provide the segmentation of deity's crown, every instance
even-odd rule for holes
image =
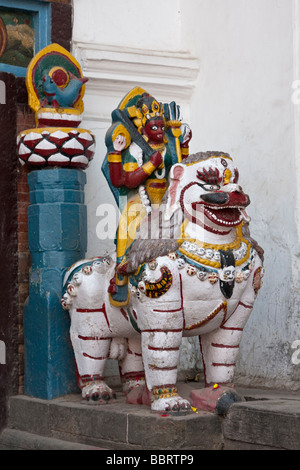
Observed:
[[[134,123],[140,130],[140,127],[145,126],[146,122],[152,119],[164,118],[164,111],[162,103],[159,103],[157,100],[147,93],[143,93],[136,103],[136,105],[128,107],[127,111],[130,117],[134,119]]]

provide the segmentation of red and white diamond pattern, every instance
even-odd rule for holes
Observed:
[[[54,167],[62,167],[86,169],[93,158],[95,151],[95,137],[88,130],[82,129],[47,128],[42,131],[39,129],[33,129],[20,134],[18,138],[17,151],[20,162],[31,168],[51,166]]]

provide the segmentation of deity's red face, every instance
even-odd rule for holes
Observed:
[[[149,141],[149,142],[156,143],[163,143],[164,139],[165,131],[165,124],[164,119],[160,118],[157,119],[148,121],[147,122],[143,129],[143,133],[148,137]]]

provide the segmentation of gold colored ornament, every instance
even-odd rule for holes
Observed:
[[[247,247],[247,251],[245,255],[242,259],[236,261],[236,266],[241,265],[249,259],[251,248],[250,242],[243,237],[242,233],[242,229],[243,223],[236,227],[236,236],[233,242],[226,244],[215,245],[198,241],[197,239],[193,239],[188,235],[186,234],[185,230],[188,220],[186,219],[182,225],[181,230],[181,238],[178,242],[180,246],[178,251],[185,256],[201,264],[216,268],[221,268],[221,263],[218,261],[213,261],[199,256],[184,249],[182,245],[184,241],[188,241],[194,244],[199,248],[210,249],[214,251],[225,250],[236,250],[240,248],[243,242]]]
[[[168,398],[178,396],[178,391],[176,387],[160,388],[154,387],[152,391],[153,394],[155,399],[157,400],[161,398]]]

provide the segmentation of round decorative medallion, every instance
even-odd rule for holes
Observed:
[[[69,82],[69,76],[66,70],[62,67],[54,67],[49,71],[49,75],[53,80],[58,87],[63,88],[67,86]]]
[[[28,92],[29,106],[36,112],[45,107],[44,102],[48,100],[48,96],[44,86],[44,77],[48,76],[58,88],[63,89],[68,86],[71,73],[74,79],[79,81],[83,79],[82,71],[80,65],[77,61],[68,51],[58,44],[53,43],[38,52],[32,60],[27,70],[26,79],[26,84]],[[82,87],[78,91],[76,101],[70,106],[61,105],[62,108],[67,108],[69,107],[77,109],[82,114],[84,109],[83,98],[85,91],[85,87],[82,83]]]

